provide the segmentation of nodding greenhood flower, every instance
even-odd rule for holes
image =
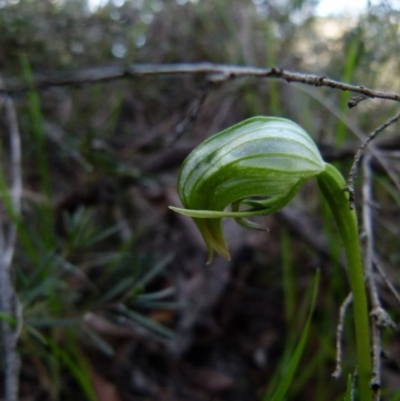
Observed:
[[[221,219],[225,217],[233,217],[241,224],[247,227],[258,228],[255,224],[246,220],[245,217],[270,214],[284,207],[295,195],[302,184],[325,169],[325,163],[311,137],[298,125],[288,119],[267,117],[255,117],[244,121],[209,138],[192,151],[181,167],[178,182],[179,195],[185,209],[170,207],[175,211],[193,218],[205,241],[209,252],[208,263],[213,259],[213,250],[229,260],[230,255],[223,232]],[[232,212],[224,211],[231,204]]]
[[[248,216],[266,215],[281,209],[293,198],[302,184],[311,177],[316,177],[320,189],[329,206],[342,238],[348,265],[348,276],[353,297],[354,319],[358,360],[358,388],[360,401],[370,401],[372,397],[370,382],[372,375],[368,307],[358,234],[357,216],[349,206],[348,194],[345,190],[346,182],[336,167],[324,162],[316,146],[308,134],[296,124],[286,119],[266,117],[255,117],[234,126],[210,138],[194,149],[184,162],[179,175],[178,186],[179,194],[185,209],[170,207],[175,211],[192,217],[203,236],[209,251],[209,262],[211,262],[214,250],[229,260],[229,253],[221,225],[221,219],[225,217],[233,217],[241,224],[252,228],[255,224],[244,220]],[[232,211],[224,211],[231,204]]]

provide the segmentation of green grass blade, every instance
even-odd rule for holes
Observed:
[[[175,294],[177,290],[173,287],[168,287],[164,289],[156,292],[147,293],[138,295],[136,299],[137,302],[150,302],[162,300]]]
[[[175,337],[175,332],[172,330],[149,318],[139,313],[134,311],[127,308],[123,308],[123,312],[131,319],[144,328],[158,335],[167,339],[171,339]]]
[[[175,310],[184,308],[185,304],[178,302],[169,301],[157,302],[145,302],[135,301],[134,305],[141,308],[145,309],[166,310]]]
[[[87,248],[91,247],[108,238],[114,235],[120,231],[122,231],[121,230],[120,226],[116,225],[115,226],[105,229],[94,235],[90,238],[86,239],[85,243],[85,247]]]
[[[290,386],[293,380],[295,374],[300,363],[302,355],[304,351],[306,343],[309,333],[313,314],[316,302],[317,296],[320,277],[320,273],[321,272],[317,271],[313,287],[311,300],[311,304],[309,314],[302,334],[300,340],[288,365],[285,373],[277,388],[270,399],[267,395],[263,399],[263,401],[282,401],[285,397]]]
[[[106,292],[104,296],[99,299],[95,302],[96,307],[107,304],[107,303],[119,298],[120,297],[125,297],[127,293],[131,293],[134,285],[134,277],[128,277],[121,281],[120,281],[113,286],[110,290]]]
[[[145,286],[146,285],[155,277],[174,259],[174,254],[170,254],[165,257],[156,263],[144,276],[139,279],[133,288],[133,292],[140,288]]]
[[[109,343],[93,330],[89,328],[90,327],[84,325],[82,328],[83,333],[87,336],[90,342],[98,348],[101,352],[110,357],[112,357],[116,354],[113,348]]]
[[[73,355],[65,350],[55,342],[51,340],[47,339],[52,351],[62,364],[68,369],[80,386],[89,401],[97,401],[98,399],[91,382],[90,373],[88,363],[84,357],[77,352],[76,346],[74,347],[68,346],[69,349],[72,348],[76,350],[75,355]]]
[[[346,391],[343,401],[352,401],[353,383],[352,376],[350,373],[348,376]]]
[[[345,58],[346,62],[345,69],[342,80],[348,84],[353,78],[360,52],[360,41],[361,43],[360,33],[358,32],[352,39],[347,54]],[[337,147],[341,147],[344,143],[346,132],[346,126],[340,119],[337,126],[335,143]],[[341,91],[339,97],[340,95],[340,109],[344,114],[347,110],[348,92]]]

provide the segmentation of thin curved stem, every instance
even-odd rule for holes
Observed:
[[[329,205],[336,222],[344,245],[346,257],[348,265],[348,273],[350,285],[353,296],[353,301],[355,329],[358,363],[358,379],[359,401],[370,401],[372,397],[372,392],[370,388],[370,381],[372,372],[369,322],[367,301],[363,268],[362,264],[358,233],[357,217],[354,211],[349,208],[348,196],[344,190],[346,183],[341,175],[336,168],[327,163],[325,170],[317,176],[319,186]]]

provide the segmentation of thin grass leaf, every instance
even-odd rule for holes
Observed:
[[[138,295],[136,302],[149,302],[164,299],[173,295],[176,293],[176,289],[173,287],[168,287],[168,288],[155,292],[144,294]]]
[[[311,359],[307,361],[307,365],[305,366],[299,371],[295,381],[291,384],[291,393],[294,397],[308,384],[313,375],[318,375],[322,366],[324,366],[325,361],[329,359],[325,350],[321,350],[323,351],[315,354]],[[330,378],[329,373],[326,377]]]
[[[112,252],[99,252],[97,251],[93,253],[88,253],[89,257],[89,260],[85,260],[80,266],[86,270],[95,267],[110,265],[110,264],[114,264],[117,259],[118,261],[121,257],[120,253],[118,251]]]
[[[183,308],[185,306],[183,303],[175,302],[148,302],[150,301],[141,302],[136,300],[134,303],[135,306],[142,308],[148,309],[167,310],[174,310]]]
[[[174,255],[173,254],[169,254],[162,259],[156,263],[154,265],[143,277],[139,279],[133,288],[133,291],[137,291],[140,287],[143,287],[153,280],[153,278],[160,274],[163,269],[174,259]]]
[[[86,240],[85,245],[86,247],[90,247],[112,236],[120,231],[121,229],[119,225],[117,225],[104,230],[102,230],[97,234]]]
[[[91,401],[98,401],[98,399],[91,382],[89,367],[87,362],[85,358],[80,354],[76,352],[73,356],[52,340],[48,340],[48,344],[50,345],[52,350],[56,355],[64,366],[68,368],[68,369],[80,386],[87,398]],[[72,347],[68,347],[69,349]]]
[[[266,394],[267,399],[272,396],[273,391],[278,387],[294,353],[298,342],[298,339],[303,332],[303,326],[305,326],[309,313],[310,307],[308,294],[311,294],[314,283],[310,283],[310,284],[301,300],[297,302],[295,315],[287,336],[283,353],[280,358],[279,365],[270,379],[267,393]],[[303,374],[299,374],[300,378]],[[296,382],[299,380],[296,377]]]
[[[38,330],[29,324],[27,323],[24,324],[24,329],[35,339],[44,346],[46,346],[48,345],[47,340]]]
[[[41,299],[48,296],[49,290],[53,288],[58,288],[61,284],[61,274],[57,274],[51,273],[47,270],[49,276],[46,280],[41,281],[37,279],[36,280],[32,279],[31,284],[27,290],[21,294],[21,300],[24,305],[31,305]]]
[[[138,238],[137,232],[120,246],[117,252],[106,254],[103,259],[101,253],[100,256],[103,260],[96,265],[100,265],[109,264],[102,274],[96,281],[97,288],[100,288],[111,280],[112,277],[126,277],[122,280],[118,280],[121,281],[132,280],[132,288],[137,279],[138,271],[136,267],[142,265],[137,262],[137,253],[135,249],[135,244]],[[92,301],[97,305],[104,303],[104,299],[99,300],[97,296],[95,300]],[[99,258],[95,255],[87,265],[90,267],[92,262],[96,261]],[[112,295],[104,294],[107,298]],[[132,265],[134,267],[134,271],[132,275]],[[95,254],[99,256],[99,253]],[[107,263],[103,262],[107,261]]]
[[[159,335],[167,339],[171,339],[175,337],[175,332],[172,330],[145,316],[144,316],[137,312],[131,310],[125,307],[120,310],[128,317],[143,327],[149,330],[154,333]]]
[[[126,295],[127,292],[131,293],[134,285],[134,278],[132,277],[128,277],[120,281],[115,285],[102,297],[98,300],[96,302],[96,306],[103,305],[125,295]]]
[[[321,272],[317,271],[312,292],[310,311],[302,334],[300,340],[292,357],[285,373],[277,388],[274,392],[271,398],[264,397],[263,400],[266,401],[282,401],[285,397],[300,363],[302,355],[304,351],[306,343],[309,333],[313,314],[317,297],[318,290],[320,277],[320,273]]]
[[[115,352],[112,346],[99,335],[88,327],[89,326],[83,325],[82,330],[84,333],[93,344],[106,355],[110,357],[114,356]]]
[[[76,212],[71,215],[67,213],[64,213],[64,220],[68,229],[68,237],[71,244],[74,248],[84,249],[89,248],[94,245],[113,235],[121,229],[118,225],[113,226],[105,230],[97,227],[93,223],[93,215],[83,207],[80,207]]]
[[[138,239],[138,234],[134,233],[128,240],[123,243],[116,254],[116,258],[113,261],[110,267],[111,272],[112,271],[116,270],[119,265],[123,263],[122,262],[126,260],[128,254],[129,255],[130,255],[132,248],[133,250]]]
[[[353,394],[353,382],[352,375],[350,374],[348,375],[346,391],[343,401],[353,401],[352,392]],[[393,399],[392,401],[394,401]]]

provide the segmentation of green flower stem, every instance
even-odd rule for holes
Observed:
[[[356,213],[350,209],[347,195],[344,189],[346,184],[341,174],[331,164],[326,164],[326,169],[317,176],[318,184],[326,199],[334,216],[344,245],[348,266],[348,272],[351,290],[353,295],[353,307],[358,363],[358,379],[359,401],[370,401],[372,397],[372,392],[370,388],[370,382],[372,370],[370,351],[370,333],[369,326],[368,309],[365,284],[358,235],[358,227]]]

